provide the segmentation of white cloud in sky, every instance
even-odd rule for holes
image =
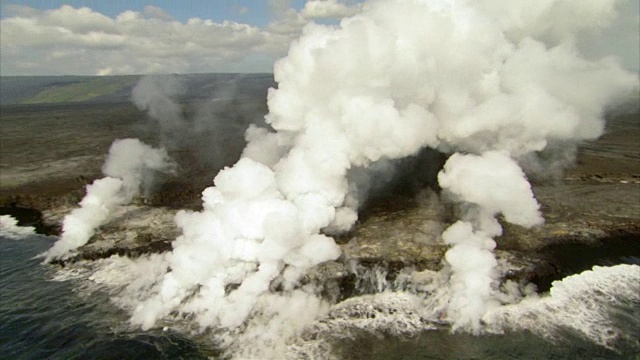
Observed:
[[[348,6],[335,0],[313,0],[307,2],[302,10],[302,15],[306,18],[312,19],[317,18],[339,18],[353,15],[360,11],[360,5]]]
[[[315,20],[337,19],[357,13],[362,7],[361,3],[351,0],[309,0],[299,12],[294,9],[290,0],[270,0],[269,4],[275,20],[263,27],[229,21],[217,22],[205,19],[193,18],[185,22],[178,21],[160,7],[147,5],[142,12],[126,11],[112,18],[87,8],[76,8],[66,5],[58,9],[43,11],[20,5],[3,5],[5,16],[0,22],[0,74],[5,75],[98,74],[102,75],[119,74],[222,72],[271,72],[275,61],[285,55],[291,41],[297,38],[306,24]],[[612,28],[597,38],[580,41],[584,52],[596,58],[610,53],[617,55],[626,67],[634,70],[638,69],[638,13],[636,2],[628,0],[623,5],[621,16]],[[249,8],[239,8],[234,10],[245,14]]]
[[[88,8],[75,8],[64,4],[60,9],[41,11],[23,6],[13,6],[4,8],[12,15],[1,20],[0,71],[3,75],[86,74],[110,75],[115,74],[150,73],[241,72],[270,72],[275,60],[285,55],[290,42],[299,36],[301,30],[308,21],[296,11],[289,12],[263,28],[231,21],[216,22],[205,19],[193,18],[184,23],[175,20],[161,8],[147,5],[142,12],[125,11],[113,19]],[[247,9],[243,8],[238,10],[246,13]]]
[[[295,10],[291,8],[292,0],[269,0],[268,5],[272,16],[278,18],[286,16],[289,12],[294,12]]]
[[[162,8],[151,5],[146,5],[144,8],[143,13],[145,17],[149,18],[153,18],[165,20],[173,20],[173,17],[165,11]]]

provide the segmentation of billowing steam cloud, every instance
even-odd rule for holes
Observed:
[[[175,171],[175,166],[164,149],[157,149],[149,146],[136,139],[122,139],[114,141],[110,148],[108,157],[102,169],[106,177],[96,180],[86,187],[86,194],[80,203],[80,207],[72,211],[63,221],[63,231],[59,240],[45,254],[45,262],[49,262],[55,259],[69,257],[72,251],[87,243],[98,227],[108,221],[114,209],[130,202],[133,198],[149,188],[153,183],[154,172],[171,173]]]
[[[317,264],[340,257],[340,248],[325,234],[348,230],[357,220],[359,181],[351,171],[418,153],[424,147],[452,154],[438,180],[452,199],[461,203],[463,218],[444,232],[443,240],[453,246],[445,257],[452,270],[452,294],[446,314],[456,328],[478,331],[481,318],[493,300],[495,276],[492,238],[502,232],[495,216],[501,213],[506,221],[527,227],[542,223],[538,206],[518,161],[530,161],[550,144],[568,146],[602,135],[604,107],[638,90],[638,78],[620,68],[614,59],[586,61],[574,47],[577,33],[603,27],[614,17],[616,1],[547,1],[534,4],[528,1],[402,0],[368,2],[362,13],[342,21],[339,27],[308,25],[300,39],[292,44],[287,57],[277,62],[273,72],[279,88],[269,90],[267,121],[276,132],[253,126],[245,133],[248,143],[238,164],[222,171],[203,193],[203,211],[178,213],[176,220],[182,231],[167,259],[168,267],[153,295],[134,309],[133,322],[147,329],[169,314],[194,315],[201,328],[245,329],[245,334],[258,314],[275,314],[277,299],[309,299],[315,290],[299,283],[300,275]]]

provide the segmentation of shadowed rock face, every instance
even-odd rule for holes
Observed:
[[[504,223],[504,235],[497,239],[497,257],[503,264],[504,278],[537,282],[543,290],[552,279],[565,275],[564,259],[572,256],[556,250],[567,244],[578,244],[583,249],[599,249],[599,253],[607,253],[608,241],[615,239],[617,249],[628,249],[628,253],[619,256],[640,257],[640,142],[640,114],[618,116],[609,122],[606,133],[600,140],[584,145],[579,149],[576,166],[567,171],[563,179],[538,183],[533,188],[546,221],[544,225],[530,230]],[[32,109],[17,107],[2,113],[2,179],[0,195],[0,212],[18,217],[27,225],[37,225],[42,233],[59,233],[62,220],[84,196],[83,186],[100,176],[100,168],[109,145],[115,138],[142,135],[144,141],[144,132],[138,131],[140,113],[125,105],[67,106]],[[377,193],[361,211],[360,221],[350,233],[336,237],[344,255],[337,261],[323,264],[309,273],[303,280],[324,283],[327,297],[339,299],[356,294],[356,283],[376,271],[386,285],[392,287],[402,269],[440,270],[446,248],[439,235],[453,220],[455,207],[439,196],[436,191],[425,188],[434,174],[415,176],[413,169],[423,166],[418,155],[403,170],[410,180],[393,182],[387,192]],[[205,170],[188,154],[178,154],[182,175],[165,180],[147,197],[119,210],[114,220],[100,228],[90,242],[81,248],[76,256],[60,263],[103,258],[116,254],[134,257],[147,253],[171,251],[171,243],[180,233],[172,219],[178,208],[200,209],[202,188],[211,185],[215,172]],[[433,153],[422,160],[445,162]],[[90,128],[82,123],[87,116],[93,116]],[[91,141],[79,141],[89,134],[96,134]],[[41,134],[41,126],[46,125],[46,134]],[[48,124],[60,117],[54,127]]]

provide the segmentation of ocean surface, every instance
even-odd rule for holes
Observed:
[[[37,235],[25,235],[20,238],[0,236],[0,358],[8,359],[214,359],[219,357],[220,351],[199,339],[170,330],[139,331],[128,326],[128,315],[110,303],[110,294],[98,291],[85,292],[82,281],[71,278],[65,281],[56,278],[57,269],[39,264],[41,260],[33,258],[50,247],[56,238]],[[640,355],[640,303],[636,300],[617,302],[609,319],[621,333],[623,338],[608,348],[598,344],[578,330],[579,326],[556,329],[551,337],[524,329],[509,330],[502,334],[476,336],[463,333],[451,334],[449,328],[443,326],[404,338],[363,330],[345,338],[338,337],[330,342],[334,351],[325,357],[349,359],[638,359]],[[631,271],[640,271],[640,267],[633,265]]]
[[[2,294],[0,298],[0,358],[7,359],[207,359],[208,355],[193,342],[175,333],[159,331],[131,332],[126,330],[127,315],[109,303],[109,294],[92,294],[85,297],[72,281],[54,281],[55,269],[40,264],[41,260],[32,258],[48,249],[56,239],[38,235],[31,235],[20,239],[0,238],[0,287]]]

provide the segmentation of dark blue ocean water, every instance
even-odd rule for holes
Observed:
[[[178,333],[158,330],[145,332],[133,330],[126,325],[128,316],[109,303],[108,294],[96,293],[85,295],[80,293],[74,281],[52,281],[55,271],[52,267],[40,265],[40,260],[32,258],[50,247],[54,239],[42,236],[34,235],[18,240],[0,237],[0,359],[197,359],[216,358],[219,353]],[[571,331],[561,333],[556,341],[549,341],[526,331],[513,332],[502,335],[485,335],[451,334],[444,329],[425,332],[410,339],[403,339],[365,332],[352,338],[333,341],[334,353],[338,358],[353,359],[638,359],[640,348],[634,346],[616,351],[599,346]],[[636,303],[632,309],[620,309],[620,325],[635,332],[638,328],[640,310]]]
[[[207,359],[206,355],[192,342],[173,333],[157,331],[139,332],[123,331],[128,316],[109,304],[106,294],[97,294],[87,297],[80,296],[75,292],[71,281],[51,281],[54,269],[40,265],[40,260],[32,258],[52,246],[52,238],[36,235],[18,240],[0,237],[0,358],[7,359]]]

